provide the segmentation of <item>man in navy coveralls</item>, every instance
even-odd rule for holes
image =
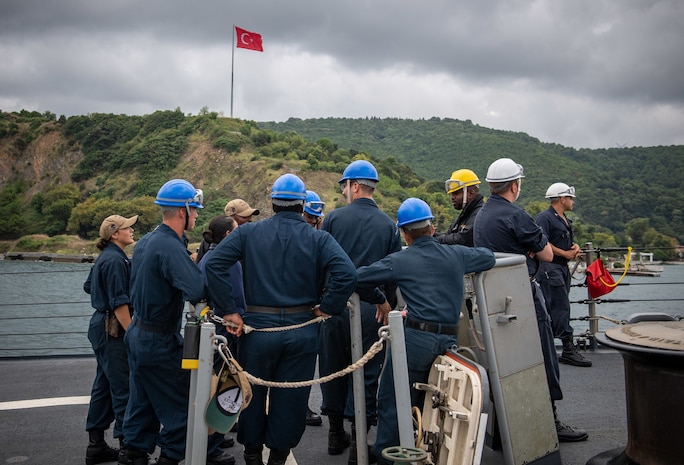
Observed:
[[[568,265],[568,260],[576,260],[581,254],[581,248],[574,241],[572,222],[565,213],[574,207],[575,188],[563,183],[554,183],[547,189],[546,198],[551,200],[549,208],[539,213],[535,218],[535,222],[540,226],[547,237],[553,251],[553,260],[547,263],[543,263],[541,271],[537,276],[544,296],[550,317],[554,337],[562,340],[563,348],[560,358],[560,362],[582,367],[589,367],[593,364],[581,354],[573,343],[573,329],[570,323],[570,309],[569,294],[571,283],[571,277]]]
[[[369,285],[376,285],[386,282],[396,282],[407,305],[405,340],[410,386],[417,382],[427,383],[430,370],[437,356],[445,354],[448,349],[457,344],[458,325],[463,298],[464,274],[487,270],[495,264],[494,253],[484,248],[475,248],[458,245],[440,245],[434,237],[433,216],[427,203],[417,198],[409,198],[401,204],[397,212],[398,224],[409,247],[404,250],[392,254],[369,266],[359,268],[357,280],[359,290]],[[388,463],[381,455],[382,449],[399,444],[399,437],[393,376],[391,351],[380,382],[378,397],[378,426],[375,447],[375,454],[379,463]],[[423,408],[424,392],[411,388],[411,404]]]
[[[563,394],[560,386],[558,361],[549,317],[541,290],[535,278],[539,270],[540,262],[548,262],[552,260],[553,252],[549,243],[541,228],[536,224],[530,215],[514,203],[519,197],[523,175],[523,167],[509,158],[501,158],[492,163],[488,170],[486,179],[489,184],[491,195],[476,218],[474,228],[474,245],[480,247],[486,247],[494,251],[526,255],[527,265],[535,307],[543,357],[559,441],[566,442],[582,441],[589,437],[585,431],[575,429],[561,422],[557,417],[555,401],[563,399]]]
[[[322,229],[333,236],[349,256],[356,267],[368,265],[394,252],[401,250],[401,243],[398,230],[393,220],[379,209],[372,196],[379,179],[377,171],[371,163],[365,160],[356,160],[347,166],[339,182],[348,205],[331,211],[323,223]],[[355,430],[353,425],[351,437],[343,428],[343,417],[353,419],[354,415],[351,376],[346,376],[322,385],[323,402],[321,413],[328,416],[330,427],[328,442],[328,453],[332,455],[341,454],[350,443],[349,462],[354,463],[357,456],[355,448]],[[320,355],[319,361],[321,376],[336,372],[351,364],[351,341],[349,312],[345,311],[339,316],[330,319],[321,326]],[[396,284],[382,282],[379,288],[360,293],[362,328],[362,347],[364,354],[378,338],[377,332],[380,326],[375,317],[377,310],[387,312],[396,305]],[[364,374],[367,426],[376,423],[376,397],[379,377],[384,352],[377,355],[364,366]]]
[[[241,335],[243,324],[259,329],[303,324],[313,316],[337,315],[343,311],[355,287],[356,273],[353,265],[343,250],[329,234],[311,227],[301,216],[307,190],[302,180],[291,173],[277,178],[272,187],[271,197],[275,216],[258,222],[244,224],[234,231],[216,247],[207,261],[205,268],[210,304],[224,314],[223,319],[235,324],[226,328],[240,337],[238,361],[247,372],[262,379],[279,382],[311,380],[314,375],[318,344],[318,329],[316,325],[308,325],[292,330],[273,332],[254,331]],[[245,446],[244,457],[246,465],[261,465],[264,444],[270,449],[268,465],[284,465],[291,448],[297,446],[304,432],[310,388],[270,388],[253,385],[251,403],[241,414],[238,424],[237,440]],[[235,308],[229,282],[229,268],[242,259],[245,285],[246,310],[242,318]],[[326,288],[321,297],[320,284],[327,275]]]

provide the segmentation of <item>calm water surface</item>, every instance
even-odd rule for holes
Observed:
[[[88,263],[67,263],[0,260],[0,357],[92,354],[86,334],[92,309],[88,295],[84,293],[82,286],[92,265]],[[595,313],[619,320],[626,319],[633,313],[648,312],[662,312],[672,315],[684,315],[684,265],[664,265],[664,271],[659,278],[627,276],[615,290],[602,298],[631,300],[630,302],[598,304]],[[586,287],[572,287],[570,299],[574,301],[588,299]],[[587,316],[587,305],[573,304],[571,311],[574,318]],[[575,335],[583,332],[589,327],[586,321],[574,321]],[[602,319],[599,323],[599,331],[605,331],[615,324]],[[577,279],[572,284],[580,284],[582,280]]]
[[[661,277],[626,276],[614,290],[599,299],[604,300],[628,300],[628,302],[602,303],[596,305],[596,316],[603,316],[618,320],[628,319],[630,315],[637,313],[659,312],[674,316],[678,315],[684,317],[684,265],[678,264],[664,264]],[[587,288],[572,286],[570,294],[570,302],[589,299]],[[571,318],[577,318],[588,315],[588,305],[572,303],[571,308]],[[575,335],[588,330],[589,323],[585,321],[572,321]],[[606,320],[599,320],[599,331],[604,331],[616,325]],[[578,276],[571,281],[573,285],[584,283],[584,276]],[[620,276],[613,275],[616,282]]]

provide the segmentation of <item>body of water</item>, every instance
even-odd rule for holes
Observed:
[[[596,304],[596,316],[603,316],[616,320],[627,320],[631,314],[658,312],[674,316],[684,316],[684,265],[676,264],[665,264],[660,277],[626,276],[616,288],[610,293],[600,297],[601,300],[626,300],[626,302],[606,303]],[[572,281],[573,286],[570,293],[570,302],[575,302],[589,299],[587,287],[575,286],[584,282],[584,275],[576,275]],[[571,318],[588,317],[589,308],[586,304],[572,303],[571,308]],[[585,332],[589,327],[588,321],[571,321],[575,335]],[[607,319],[599,319],[599,332],[603,332],[616,325]],[[619,276],[613,275],[614,281],[618,280]]]
[[[19,261],[1,260],[0,268],[0,357],[64,355],[92,354],[92,349],[87,337],[88,324],[93,311],[90,303],[90,296],[83,291],[83,285],[92,266],[90,263],[66,263],[31,261]]]
[[[92,351],[86,334],[92,311],[89,295],[85,294],[82,287],[92,264],[0,260],[0,357],[75,355],[90,355]],[[664,265],[664,271],[659,278],[627,276],[615,290],[602,298],[628,300],[620,303],[603,303],[596,306],[596,314],[619,320],[627,319],[632,313],[661,312],[674,316],[679,315],[684,316],[684,265]],[[572,302],[588,298],[586,287],[573,287],[570,296]],[[587,305],[572,304],[572,317],[577,318],[589,315]],[[589,325],[587,321],[573,321],[576,336],[587,330]],[[604,331],[616,325],[610,321],[599,320],[599,330]],[[573,284],[580,284],[582,279],[573,279]]]

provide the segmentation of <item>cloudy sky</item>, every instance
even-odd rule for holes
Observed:
[[[258,121],[283,121],[291,117],[393,117],[417,119],[436,116],[466,120],[490,128],[525,132],[541,140],[581,148],[684,144],[684,2],[680,0],[343,0],[240,1],[236,0],[0,0],[0,111],[34,110],[70,116],[94,112],[144,114],[180,107],[185,113],[196,114],[204,107],[231,116],[231,68],[233,72],[233,116]],[[231,67],[233,25],[262,34],[264,53],[237,48]]]

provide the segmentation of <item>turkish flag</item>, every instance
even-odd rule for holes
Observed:
[[[235,28],[236,32],[237,40],[237,48],[242,48],[256,51],[263,52],[262,39],[261,35],[257,33],[251,32],[240,28],[236,26]]]

